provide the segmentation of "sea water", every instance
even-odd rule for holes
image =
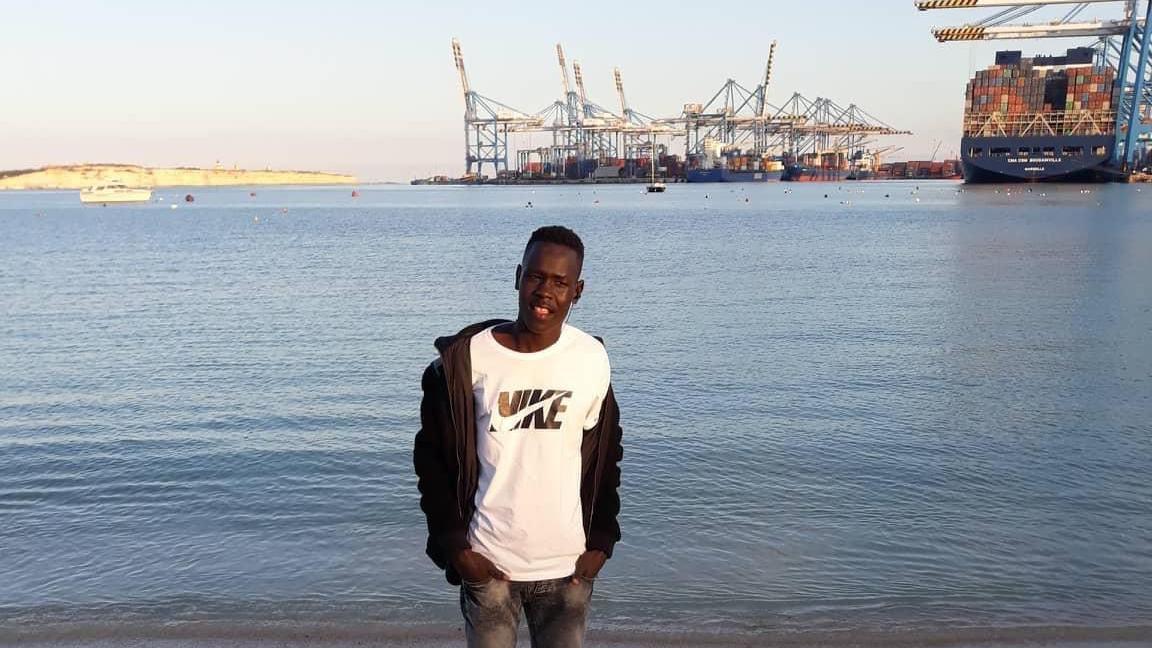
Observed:
[[[786,185],[671,185],[665,194],[644,194],[642,186],[438,187],[297,188],[159,190],[150,205],[82,208],[74,192],[0,192],[0,628],[63,621],[368,621],[392,624],[459,624],[457,593],[424,555],[425,530],[411,461],[423,369],[434,356],[432,340],[478,320],[515,315],[514,270],[533,228],[555,222],[573,227],[587,243],[586,292],[570,323],[606,339],[624,428],[621,541],[595,586],[593,628],[756,632],[779,630],[1113,627],[1146,624],[1152,612],[1152,186],[974,187],[929,181]]]

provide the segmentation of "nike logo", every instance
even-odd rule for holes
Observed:
[[[554,430],[562,427],[557,417],[568,409],[564,402],[571,397],[574,392],[566,390],[551,390],[529,389],[506,392],[500,392],[498,399],[498,420],[496,412],[491,418],[490,432],[505,432],[518,429]]]

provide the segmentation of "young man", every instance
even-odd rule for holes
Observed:
[[[531,235],[515,275],[520,307],[516,321],[492,320],[467,327],[458,334],[435,340],[440,357],[425,370],[422,381],[421,428],[415,440],[414,462],[429,533],[426,551],[451,584],[458,585],[469,647],[514,647],[521,613],[526,617],[534,648],[581,647],[593,582],[621,535],[618,527],[621,433],[607,355],[601,342],[564,322],[584,290],[581,271],[585,249],[579,237],[566,227],[541,227]]]

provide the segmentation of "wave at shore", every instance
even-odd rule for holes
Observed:
[[[376,623],[348,624],[235,623],[185,622],[123,625],[114,623],[63,624],[21,628],[0,628],[0,645],[82,646],[88,648],[123,645],[210,648],[221,646],[361,646],[367,644],[396,647],[419,646],[457,646],[463,643],[463,630],[458,626],[434,625],[400,625]],[[928,646],[946,648],[1006,648],[1012,646],[1035,646],[1093,648],[1130,648],[1147,645],[1152,638],[1152,626],[1108,627],[1077,627],[1045,626],[1037,627],[920,629],[880,631],[797,631],[744,634],[661,633],[655,632],[590,630],[588,644],[624,648],[644,648],[660,646],[700,646],[712,648],[771,645],[796,648],[851,646],[861,648]]]

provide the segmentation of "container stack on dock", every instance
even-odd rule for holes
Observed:
[[[879,179],[955,180],[962,178],[959,160],[952,159],[939,161],[932,160],[926,161],[916,161],[894,162],[882,164],[876,171],[875,177]]]

